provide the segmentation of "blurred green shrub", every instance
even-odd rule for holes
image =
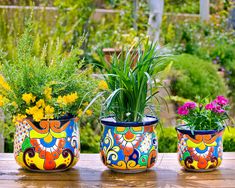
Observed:
[[[173,95],[179,96],[184,98],[193,100],[196,96],[205,97],[215,97],[222,94],[227,94],[227,89],[223,79],[217,72],[216,68],[208,61],[202,60],[195,56],[187,54],[183,54],[175,57],[175,62],[172,67],[171,76],[172,80],[171,85],[171,91]]]

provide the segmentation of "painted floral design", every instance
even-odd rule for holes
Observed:
[[[158,145],[157,138],[154,131],[154,125],[149,126],[129,127],[125,127],[105,126],[104,132],[101,141],[100,146],[101,148],[100,153],[103,164],[112,169],[121,170],[143,170],[151,167],[155,164],[157,156],[157,151]]]
[[[27,130],[20,133],[24,135],[21,144],[15,144],[15,156],[16,160],[22,167],[35,170],[51,170],[66,169],[72,166],[77,162],[79,155],[79,149],[80,149],[78,136],[79,132],[76,122],[76,119],[72,119],[64,123],[56,120],[44,121],[40,121],[39,125],[34,125],[31,121],[27,120],[23,122],[19,123],[19,127],[27,127]],[[17,133],[15,136],[15,143],[18,143],[19,138]],[[20,130],[22,131],[22,128]]]
[[[136,134],[135,135],[131,129],[132,128],[118,127],[116,129],[116,134],[114,134],[114,137],[117,143],[121,149],[123,149],[124,154],[125,156],[129,156],[134,152],[134,148],[137,148],[139,146],[141,139],[142,141],[142,136],[141,132],[140,132]]]
[[[178,136],[179,140],[178,145],[178,151],[179,159],[180,163],[184,168],[189,169],[203,170],[212,169],[217,167],[220,165],[222,158],[222,131],[214,135],[207,134],[203,135],[195,135],[195,137],[192,137],[186,134],[181,134],[183,133],[178,132]]]

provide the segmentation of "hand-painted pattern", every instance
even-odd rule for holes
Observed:
[[[80,148],[79,135],[79,131],[76,119],[71,119],[64,123],[62,121],[54,120],[47,121],[45,120],[41,121],[38,125],[33,124],[29,119],[26,119],[18,123],[14,140],[14,152],[15,158],[18,163],[21,167],[33,170],[42,170],[47,171],[60,170],[64,170],[75,165],[79,158]]]
[[[178,130],[178,140],[179,138],[178,147],[178,158],[180,163],[185,169],[190,170],[206,171],[211,170],[216,168],[221,164],[222,158],[223,147],[222,144],[222,137],[223,131],[218,132],[214,135],[208,134],[201,135],[197,134],[189,136],[189,135],[181,133]]]
[[[155,134],[153,125],[148,126],[130,127],[122,127],[108,126],[104,125],[104,129],[103,136],[101,140],[101,148],[100,152],[103,163],[108,167],[112,169],[123,170],[137,170],[150,168],[154,165],[156,160],[158,147],[156,134]]]

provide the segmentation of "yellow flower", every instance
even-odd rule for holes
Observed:
[[[26,103],[28,106],[30,103],[31,102],[35,102],[36,97],[32,95],[34,94],[31,93],[26,93],[22,95],[22,98]]]
[[[32,107],[31,107],[27,109],[26,108],[26,113],[30,115],[32,115],[38,112],[39,110],[40,109],[36,106]]]
[[[102,80],[98,83],[98,88],[102,90],[107,90],[108,89],[108,85],[107,85],[106,81]]]
[[[77,111],[78,117],[81,117],[83,112],[82,109],[80,109]]]
[[[24,119],[28,116],[21,114],[17,114],[17,116],[14,116],[12,122],[13,120],[13,123],[17,125],[18,123],[19,122],[24,120],[22,119]]]
[[[40,107],[44,108],[45,106],[45,101],[42,99],[40,99],[40,100],[36,102],[36,106],[39,108]]]
[[[76,92],[74,93],[72,93],[68,95],[62,96],[64,97],[60,96],[58,97],[57,102],[59,104],[61,105],[59,106],[66,105],[73,103],[77,100],[78,96]]]
[[[86,113],[88,116],[91,116],[93,112],[91,111],[93,110],[87,110]]]
[[[52,88],[48,87],[44,90],[44,94],[46,98],[46,99],[51,100],[52,98],[51,93],[52,95]]]
[[[4,104],[4,98],[1,94],[0,96],[0,106],[1,108]]]
[[[44,116],[43,109],[38,109],[38,111],[33,114],[33,119],[37,122],[39,122],[42,118],[43,120]]]
[[[57,102],[60,106],[61,107],[64,103],[64,98],[61,96],[59,96],[57,100]]]
[[[17,108],[18,106],[16,102],[14,101],[13,100],[12,105],[13,107]]]
[[[11,90],[10,86],[8,84],[5,80],[3,76],[1,74],[0,76],[0,86],[6,90],[8,91]]]
[[[68,104],[73,103],[77,100],[78,96],[76,92],[74,93],[72,93],[66,96],[65,95],[66,99],[65,99],[67,103]]]
[[[83,103],[83,106],[88,106],[88,104],[90,103],[87,102]]]
[[[53,115],[54,111],[54,108],[49,105],[48,104],[45,108],[45,115],[46,119],[54,119],[54,113]]]

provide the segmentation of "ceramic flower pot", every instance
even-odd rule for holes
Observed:
[[[14,140],[14,154],[16,162],[22,167],[29,170],[36,171],[62,171],[72,167],[76,164],[79,159],[80,152],[79,129],[77,123],[77,119],[73,118],[64,118],[59,120],[43,120],[37,123],[29,119],[25,119],[17,124]]]
[[[192,130],[185,130],[185,126],[179,126],[175,129],[177,130],[178,138],[178,160],[182,167],[189,171],[199,171],[197,172],[209,171],[213,170],[218,167],[219,167],[222,161],[223,148],[222,141],[222,137],[224,130],[225,129],[219,130],[221,131],[213,130],[195,130],[193,135],[191,131]]]
[[[101,119],[104,129],[100,145],[100,153],[103,164],[112,170],[125,173],[135,173],[145,171],[145,170],[154,166],[157,157],[158,145],[157,138],[154,129],[154,124],[158,122],[158,119],[154,117],[149,116],[145,118],[144,123],[130,122],[115,122],[113,118],[110,117]]]

